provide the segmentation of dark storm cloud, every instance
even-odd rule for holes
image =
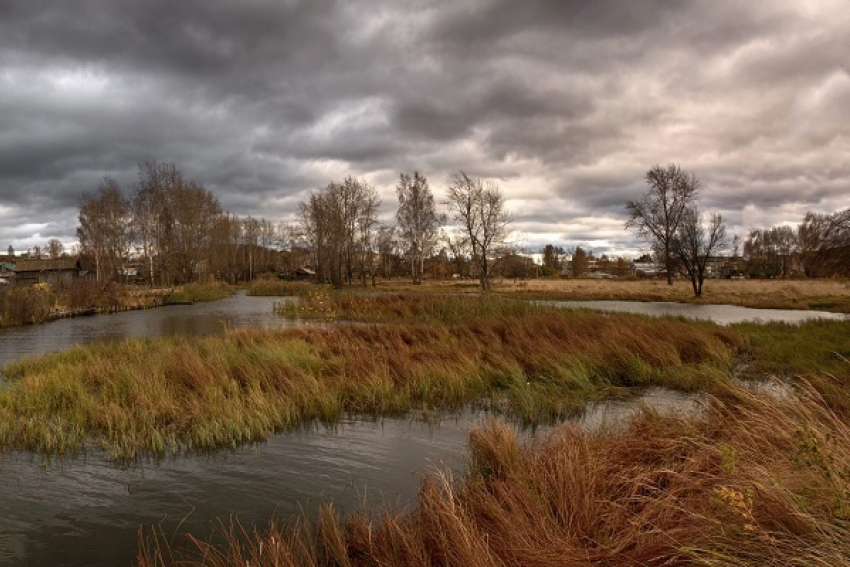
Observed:
[[[792,222],[809,208],[827,211],[846,206],[850,169],[846,159],[849,141],[850,75],[840,70],[850,64],[850,21],[840,1],[756,3],[672,1],[461,0],[457,2],[302,0],[83,1],[47,3],[0,0],[0,248],[7,240],[22,248],[53,236],[72,242],[79,198],[108,174],[129,189],[137,176],[136,165],[151,160],[175,162],[187,176],[205,184],[230,212],[290,220],[305,193],[349,174],[365,177],[378,186],[390,219],[398,171],[424,171],[439,198],[452,172],[463,170],[498,181],[517,214],[516,228],[540,243],[606,241],[606,247],[635,250],[641,245],[622,229],[623,203],[643,191],[643,172],[656,163],[676,162],[703,178],[703,209],[725,211],[741,231],[747,223]]]

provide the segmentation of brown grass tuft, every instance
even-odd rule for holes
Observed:
[[[724,396],[734,404],[712,397],[700,417],[664,417],[648,412],[638,415],[627,428],[614,432],[589,432],[572,425],[560,427],[543,440],[521,445],[509,428],[495,422],[470,435],[471,470],[461,483],[439,475],[423,482],[415,510],[374,519],[359,515],[342,520],[327,509],[313,528],[301,521],[293,531],[273,523],[266,532],[252,534],[247,550],[278,548],[275,554],[251,557],[251,565],[465,565],[470,567],[505,565],[539,566],[590,565],[850,565],[850,426],[827,408],[812,388],[803,386],[799,399],[779,400],[734,388]],[[210,546],[201,544],[190,558],[202,565],[242,565],[245,552],[232,562],[230,554],[210,555]],[[146,561],[141,554],[141,566],[172,564]],[[235,547],[229,537],[221,550]]]

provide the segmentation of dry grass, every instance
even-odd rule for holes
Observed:
[[[666,281],[656,280],[553,279],[506,280],[494,280],[492,293],[523,298],[562,300],[609,300],[662,301],[713,304],[726,304],[757,308],[806,309],[850,313],[850,282],[835,280],[706,280],[702,298],[695,298],[689,282],[682,280],[675,281],[673,286],[667,286]],[[480,291],[474,282],[467,280],[459,282],[430,282],[421,286],[413,286],[400,281],[384,282],[378,287],[383,290],[400,292],[449,293],[468,294]]]
[[[662,280],[624,280],[563,279],[559,280],[530,280],[517,282],[505,280],[499,282],[493,287],[496,292],[522,296],[570,300],[624,300],[690,302],[713,304],[727,304],[758,308],[809,309],[850,313],[850,283],[831,280],[707,280],[701,299],[694,298],[689,282],[682,280],[675,281],[673,286],[669,286]]]
[[[224,545],[189,537],[188,553],[174,554],[162,534],[142,539],[139,555],[140,567],[176,565],[233,566],[237,565],[408,566],[461,565],[467,566],[704,565],[850,565],[850,426],[821,403],[813,390],[804,388],[799,399],[777,400],[730,387],[721,400],[713,397],[700,417],[664,417],[644,412],[623,430],[591,433],[572,425],[560,427],[543,441],[522,446],[509,428],[496,424],[472,433],[470,440],[471,466],[462,483],[439,476],[423,482],[415,509],[375,519],[360,515],[342,519],[328,505],[316,522],[272,523],[264,530],[243,530],[237,522],[223,527]]]
[[[184,302],[207,302],[219,300],[229,296],[233,294],[234,288],[226,283],[222,282],[211,282],[209,283],[189,283],[175,288],[172,297],[173,301]]]
[[[734,332],[708,324],[584,313],[533,307],[520,302],[467,298],[460,305],[457,298],[431,298],[419,303],[390,298],[369,300],[385,303],[385,312],[403,306],[411,312],[419,310],[421,323],[390,324],[276,331],[246,330],[204,339],[167,338],[77,347],[70,351],[10,365],[4,371],[11,384],[0,391],[0,449],[26,449],[49,454],[77,451],[94,441],[119,459],[227,447],[258,440],[315,419],[332,422],[344,412],[378,415],[403,413],[415,409],[450,408],[483,399],[531,424],[560,419],[581,409],[586,401],[617,388],[656,385],[682,389],[712,391],[729,381],[741,340]]]

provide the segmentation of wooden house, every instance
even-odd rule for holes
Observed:
[[[70,286],[80,278],[82,270],[79,259],[75,258],[60,258],[45,260],[23,260],[16,263],[14,269],[16,285],[31,285],[41,283],[45,283],[57,288],[62,288]]]

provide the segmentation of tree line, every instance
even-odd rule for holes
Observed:
[[[199,182],[186,178],[173,163],[150,162],[139,167],[139,176],[128,196],[114,179],[105,178],[93,192],[82,196],[77,232],[81,254],[91,260],[96,280],[102,283],[132,278],[154,285],[167,286],[201,280],[211,276],[229,282],[251,279],[255,274],[275,268],[281,260],[274,252],[289,235],[285,226],[276,225],[266,219],[249,217],[241,218],[223,210],[217,198]]]
[[[343,181],[330,183],[323,189],[312,192],[299,209],[301,234],[311,255],[317,278],[337,286],[350,285],[356,280],[365,285],[381,271],[384,277],[390,277],[400,258],[407,265],[414,285],[422,282],[426,260],[434,256],[439,243],[445,244],[439,253],[449,262],[449,250],[455,262],[463,262],[467,259],[473,275],[477,277],[482,289],[489,289],[494,259],[505,238],[510,217],[505,208],[505,199],[497,185],[460,172],[454,175],[447,189],[447,197],[443,204],[448,212],[441,215],[426,177],[418,172],[401,174],[396,189],[398,204],[395,226],[379,226],[377,217],[380,201],[374,188],[366,182],[349,177]]]
[[[212,277],[232,283],[249,280],[262,273],[294,274],[297,268],[311,266],[317,280],[337,286],[374,283],[376,277],[408,273],[415,284],[422,281],[426,260],[433,264],[435,253],[448,262],[463,263],[484,289],[488,288],[496,253],[506,236],[509,218],[499,186],[460,172],[452,178],[444,205],[448,213],[440,214],[425,175],[401,173],[396,190],[398,201],[395,227],[379,223],[381,201],[375,188],[366,181],[349,176],[310,193],[298,208],[298,222],[275,224],[265,219],[241,218],[223,210],[217,198],[199,182],[186,178],[174,164],[151,162],[140,166],[138,178],[127,195],[115,180],[106,177],[93,192],[82,196],[77,232],[82,256],[90,259],[96,280],[102,284],[128,277],[141,267],[146,284],[170,286]],[[445,244],[438,253],[438,243]]]
[[[438,278],[454,274],[476,278],[485,290],[494,274],[523,278],[530,270],[529,262],[504,243],[511,218],[499,185],[459,172],[450,177],[444,201],[437,203],[426,177],[418,172],[400,174],[396,187],[397,205],[394,225],[379,222],[381,202],[376,189],[369,182],[349,176],[310,193],[298,208],[297,222],[286,224],[249,216],[242,218],[223,210],[217,198],[199,182],[186,178],[173,163],[150,162],[139,166],[139,176],[127,195],[115,181],[107,177],[81,201],[77,234],[82,255],[90,259],[97,282],[120,280],[167,286],[212,278],[233,283],[250,280],[262,273],[294,274],[298,267],[311,267],[317,280],[338,286],[374,284],[377,277],[409,276],[415,285],[428,273]],[[699,208],[700,179],[675,164],[651,167],[645,174],[646,192],[637,200],[626,202],[627,227],[645,239],[672,284],[673,273],[684,272],[697,296],[701,295],[709,259],[730,246],[722,216],[715,213],[705,218]],[[797,227],[781,226],[751,231],[743,240],[736,236],[731,242],[733,258],[741,251],[742,272],[756,276],[786,276],[798,272],[815,277],[850,274],[850,209],[829,215],[809,213]],[[579,246],[570,252],[573,276],[587,274],[589,262],[604,264],[606,272],[627,276],[630,267],[625,259],[594,258]],[[543,264],[537,274],[558,275],[568,253],[552,244],[542,249]],[[53,258],[65,252],[57,240],[46,247]]]
[[[796,227],[783,225],[749,231],[743,242],[743,252],[746,260],[745,269],[749,275],[759,277],[785,277],[795,275],[804,275],[808,277],[817,277],[850,276],[850,209],[829,214],[807,213],[803,219]]]

